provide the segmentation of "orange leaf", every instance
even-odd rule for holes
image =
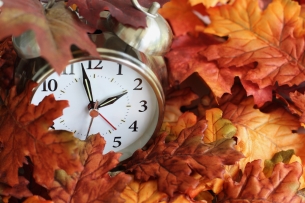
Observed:
[[[217,60],[219,65],[223,67],[235,66],[238,67],[255,62],[258,63],[256,67],[248,71],[244,79],[252,82],[263,88],[273,85],[277,82],[281,85],[286,84],[290,85],[299,84],[305,80],[304,67],[304,40],[302,26],[303,20],[300,16],[300,7],[297,2],[289,0],[273,0],[263,12],[259,6],[257,1],[249,0],[237,0],[231,5],[227,5],[208,9],[211,19],[211,23],[205,32],[219,36],[228,36],[228,41],[219,45],[210,45],[202,54],[210,60]]]
[[[26,199],[23,203],[55,203],[52,201],[44,200],[44,199],[36,195],[31,197],[30,197]]]
[[[18,36],[28,30],[34,30],[35,36],[40,48],[40,55],[48,61],[55,70],[59,73],[63,70],[72,58],[71,49],[71,45],[75,45],[81,49],[85,50],[94,56],[99,56],[96,50],[95,46],[89,38],[87,32],[94,31],[84,26],[77,18],[76,14],[72,12],[69,8],[66,8],[64,2],[59,2],[54,5],[45,13],[40,1],[34,0],[30,0],[26,1],[22,0],[3,0],[3,6],[1,7],[0,24],[1,29],[0,36],[0,40],[11,35]]]
[[[173,197],[174,192],[188,193],[198,185],[199,181],[191,176],[192,173],[196,172],[205,177],[212,179],[223,176],[224,170],[223,165],[231,165],[244,156],[234,149],[235,141],[232,139],[224,139],[208,144],[202,142],[203,134],[207,126],[205,121],[201,120],[195,125],[182,131],[176,140],[164,144],[165,140],[166,134],[161,135],[157,137],[153,145],[144,151],[140,149],[135,152],[127,164],[127,170],[134,173],[136,179],[146,181],[152,178],[156,178],[158,183],[158,189],[172,197]]]
[[[305,160],[304,151],[304,147],[305,139],[304,135],[292,132],[300,127],[298,120],[283,108],[278,108],[268,113],[262,113],[259,109],[255,109],[254,107],[253,99],[249,98],[236,105],[228,102],[227,104],[222,107],[223,113],[223,117],[229,119],[237,128],[237,135],[238,141],[237,146],[239,149],[246,157],[240,161],[241,168],[244,168],[247,163],[256,159],[271,159],[276,152],[283,150],[294,149],[296,153],[296,155],[301,157],[303,162]]]
[[[179,117],[183,114],[182,113],[180,109],[182,106],[186,106],[191,104],[192,101],[198,98],[198,96],[192,92],[190,88],[186,88],[188,89],[184,89],[175,91],[168,95],[166,102],[165,110],[164,121],[162,122],[177,122]]]
[[[298,109],[297,109],[299,113],[300,119],[299,119],[302,124],[304,125],[305,123],[305,95],[300,93],[301,92],[296,91],[294,92],[290,92],[289,97],[290,95],[291,100],[293,101],[295,105]],[[290,109],[294,112],[297,112],[292,110],[294,110],[295,109]],[[288,107],[290,108],[289,105]]]
[[[12,187],[9,186],[5,184],[1,183],[0,184],[0,194],[3,196],[13,196],[19,199],[23,198],[24,197],[28,197],[32,195],[32,194],[27,187],[29,181],[25,179],[26,178],[20,176],[19,179],[19,184],[15,185]]]
[[[217,5],[225,4],[230,0],[187,0],[189,1],[192,6],[193,4],[193,6],[198,4],[202,4],[207,8],[213,7]]]
[[[243,176],[239,182],[235,182],[231,179],[224,182],[224,188],[223,193],[219,196],[218,201],[221,202],[231,203],[242,202],[271,202],[275,203],[290,202],[298,203],[305,202],[305,198],[301,196],[297,195],[298,188],[300,184],[298,180],[302,173],[302,168],[300,164],[296,162],[289,164],[280,163],[276,165],[274,169],[270,178],[266,178],[262,170],[260,160],[257,160],[247,164]]]
[[[189,4],[188,0],[171,0],[171,1],[167,3],[160,9],[159,8],[159,13],[166,19],[168,20],[176,36],[184,35],[185,34],[189,32],[195,31],[195,27],[198,26],[204,26],[204,23],[194,14],[194,10],[192,6]]]
[[[98,134],[89,137],[80,144],[80,152],[81,160],[85,168],[81,172],[72,174],[71,176],[67,175],[65,171],[61,170],[56,171],[54,184],[50,189],[49,194],[53,201],[60,203],[79,202],[83,203],[92,202],[115,202],[117,203],[124,202],[119,194],[123,191],[126,186],[131,179],[131,177],[121,172],[113,177],[108,174],[109,170],[113,169],[119,162],[120,153],[116,153],[112,151],[104,155],[102,154],[106,141]]]
[[[37,85],[33,83],[29,83],[26,89],[20,95],[16,95],[16,87],[13,87],[7,97],[2,97],[3,102],[0,108],[0,139],[1,147],[0,160],[1,164],[0,171],[0,181],[7,184],[12,185],[18,184],[18,168],[27,162],[25,156],[29,156],[34,164],[34,177],[37,183],[47,187],[53,182],[54,172],[57,169],[62,169],[70,173],[81,170],[82,166],[79,160],[77,144],[78,139],[74,137],[72,133],[65,131],[49,130],[49,127],[52,126],[53,120],[62,115],[63,109],[68,106],[67,101],[55,101],[54,96],[52,95],[45,97],[41,103],[37,106],[30,104],[33,93],[32,89]]]

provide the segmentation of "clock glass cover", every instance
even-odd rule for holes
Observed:
[[[74,132],[75,136],[82,140],[86,139],[87,135],[99,133],[103,136],[106,141],[104,153],[111,151],[118,151],[123,152],[123,159],[128,157],[137,149],[142,147],[149,139],[154,132],[158,122],[159,113],[158,102],[153,89],[150,84],[143,75],[134,69],[122,64],[111,61],[103,60],[83,60],[69,64],[60,76],[55,72],[51,74],[38,86],[32,99],[32,103],[37,105],[46,96],[50,94],[54,94],[56,100],[69,100],[69,107],[63,110],[63,115],[55,120],[52,128],[57,129],[62,129]],[[93,110],[96,116],[90,116],[90,111],[92,115]],[[91,109],[96,107],[96,111]]]

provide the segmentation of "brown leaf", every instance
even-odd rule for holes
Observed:
[[[16,95],[16,87],[13,87],[7,97],[2,95],[3,103],[0,107],[0,160],[1,164],[0,171],[0,181],[12,186],[19,183],[18,176],[18,168],[27,162],[25,156],[29,156],[34,164],[34,177],[37,183],[47,187],[53,182],[54,172],[57,169],[62,169],[70,173],[81,170],[82,166],[79,160],[77,144],[78,139],[74,137],[72,132],[49,130],[49,126],[51,126],[54,119],[62,115],[63,109],[69,105],[66,101],[55,101],[54,96],[52,95],[45,97],[41,103],[37,106],[30,104],[33,93],[32,89],[37,85],[33,83],[29,83],[26,89],[20,95]]]
[[[55,70],[59,73],[65,68],[72,56],[70,49],[71,45],[75,45],[81,49],[86,51],[95,56],[99,56],[94,45],[89,38],[87,32],[92,32],[80,22],[75,14],[68,8],[66,8],[64,2],[57,2],[52,8],[45,12],[40,2],[36,0],[3,0],[3,6],[1,7],[2,11],[0,17],[0,25],[1,29],[0,36],[0,40],[11,35],[17,36],[28,30],[32,30],[35,32],[35,36],[40,48],[40,55],[48,61]]]
[[[80,15],[84,17],[89,23],[91,25],[95,27],[97,26],[97,23],[100,18],[100,12],[105,11],[105,10],[109,11],[114,18],[118,21],[125,25],[131,26],[135,28],[143,27],[142,28],[146,27],[146,14],[136,8],[132,5],[131,1],[109,0],[68,0],[68,5],[72,5],[74,4],[78,6]],[[169,0],[139,0],[139,4],[144,7],[149,8],[153,2],[158,2],[161,6]]]
[[[206,122],[202,120],[192,127],[183,130],[175,141],[164,143],[165,141],[166,133],[157,137],[154,144],[149,147],[146,151],[138,150],[134,153],[131,159],[127,164],[127,169],[135,175],[135,178],[143,181],[147,181],[151,178],[157,178],[159,191],[165,192],[172,197],[175,192],[188,193],[198,185],[199,181],[190,176],[192,172],[196,172],[205,177],[211,179],[222,176],[224,172],[224,165],[229,165],[233,164],[244,156],[234,149],[235,141],[231,139],[224,139],[208,144],[202,142],[203,134],[207,126]]]
[[[7,89],[11,87],[13,83],[14,66],[15,64],[16,56],[17,56],[15,51],[14,50],[12,42],[11,37],[9,37],[0,42],[0,87],[3,88]]]
[[[124,202],[120,195],[120,194],[125,188],[128,183],[131,179],[131,177],[121,172],[113,177],[108,174],[109,170],[113,169],[119,162],[119,158],[121,154],[111,151],[104,155],[102,153],[105,146],[105,140],[98,134],[89,137],[80,144],[80,152],[81,160],[84,166],[83,171],[68,176],[65,171],[61,170],[56,171],[54,183],[50,190],[49,194],[53,201],[60,203],[79,202],[83,203],[92,202],[105,202],[103,203],[114,202],[119,203]]]
[[[296,194],[298,190],[299,184],[300,184],[298,180],[302,173],[302,166],[296,162],[289,164],[280,163],[275,166],[272,175],[267,179],[262,171],[260,160],[257,160],[247,164],[244,173],[240,182],[235,182],[231,179],[224,182],[224,188],[223,192],[219,197],[219,202],[233,203],[242,202],[271,202],[275,203],[292,202],[296,203],[305,202],[304,198]]]

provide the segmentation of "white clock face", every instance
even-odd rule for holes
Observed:
[[[56,100],[69,100],[69,107],[63,110],[63,115],[55,120],[52,128],[57,129],[62,129],[74,132],[75,136],[82,140],[86,139],[87,135],[99,133],[103,136],[106,142],[104,153],[111,151],[122,151],[124,158],[128,157],[137,149],[142,147],[148,140],[155,130],[158,121],[159,111],[157,99],[153,89],[143,76],[136,71],[127,66],[110,61],[90,60],[85,60],[68,65],[62,74],[53,73],[38,87],[32,99],[32,103],[37,105],[46,96],[50,94],[54,94]],[[85,92],[91,90],[92,95]],[[91,108],[95,106],[96,110]]]

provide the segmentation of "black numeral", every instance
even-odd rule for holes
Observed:
[[[122,66],[123,65],[119,64],[118,73],[117,75],[123,75],[122,72]]]
[[[93,69],[101,69],[104,67],[102,66],[98,66],[102,63],[101,59],[99,62]],[[92,61],[90,60],[88,63],[88,69],[92,69]]]
[[[134,121],[129,127],[129,129],[132,129],[132,132],[137,132],[138,127],[137,126],[137,121]]]
[[[113,148],[117,148],[117,147],[121,146],[121,141],[117,139],[121,139],[121,137],[114,137],[114,141],[112,141],[118,145],[113,145]]]
[[[48,82],[44,81],[43,84],[43,90],[41,91],[48,91],[48,90],[53,92],[57,90],[58,85],[56,80],[54,79],[49,80]]]
[[[68,67],[63,71],[62,75],[69,75],[74,75],[74,64],[72,64],[71,63],[70,70],[69,74],[67,72]]]
[[[137,78],[133,81],[138,81],[138,85],[132,90],[142,90],[142,87],[138,87],[142,84],[142,79],[138,78]]]
[[[139,102],[144,104],[140,105],[145,108],[143,109],[145,110],[139,110],[139,112],[143,112],[147,110],[148,106],[147,108],[147,101],[146,100],[142,100],[142,101]]]

